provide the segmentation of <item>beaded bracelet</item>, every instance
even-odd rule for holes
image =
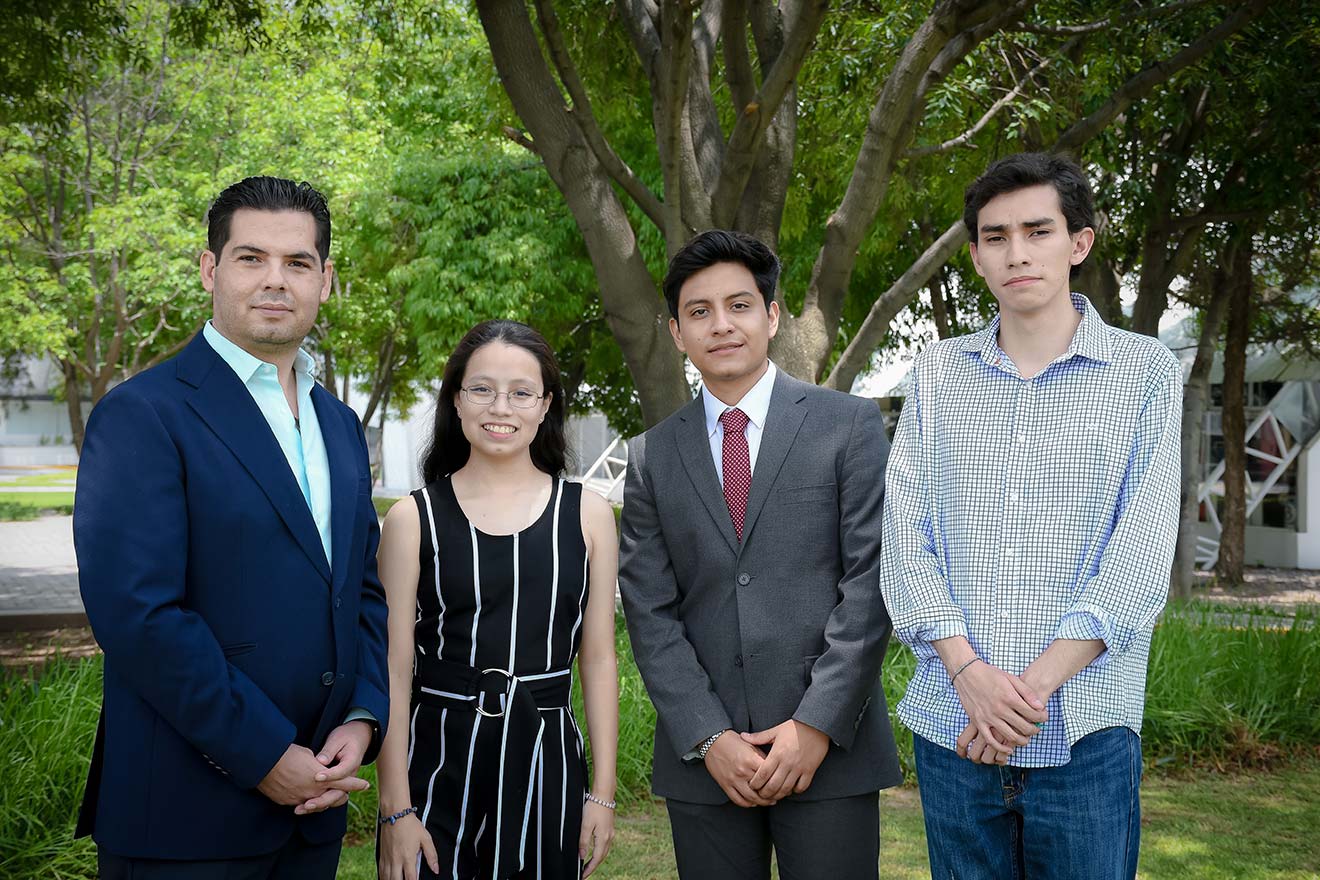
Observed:
[[[383,825],[388,822],[389,824],[393,825],[399,820],[410,814],[417,813],[419,809],[414,806],[411,806],[390,816],[378,816],[378,825]]]
[[[612,800],[606,800],[596,796],[590,792],[586,792],[584,796],[585,801],[597,804],[611,810],[615,810],[617,805],[616,801]]]

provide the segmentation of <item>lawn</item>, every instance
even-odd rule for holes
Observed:
[[[1143,743],[1149,775],[1146,782],[1142,878],[1177,878],[1320,878],[1320,712],[1320,620],[1315,611],[1301,611],[1283,621],[1274,613],[1231,613],[1194,603],[1171,608],[1154,632]],[[51,659],[41,670],[14,669],[0,673],[0,822],[0,878],[48,878],[86,880],[94,875],[94,853],[87,841],[72,841],[71,833],[93,741],[101,689],[101,657]],[[619,839],[600,876],[622,878],[674,877],[665,811],[647,795],[654,719],[621,622],[618,626],[620,697],[619,768]],[[885,794],[882,810],[882,877],[927,877],[920,810],[915,786]],[[341,877],[367,880],[373,875],[371,838],[376,807],[374,790],[354,795]],[[893,711],[916,662],[907,649],[893,649],[882,675]],[[895,729],[904,770],[911,772],[911,733]],[[363,775],[374,784],[375,767],[367,767]]]
[[[42,487],[65,486],[72,487],[72,483],[76,480],[77,471],[76,467],[68,467],[55,471],[22,475],[6,479],[0,483],[0,490],[10,486],[33,487]]]
[[[1314,880],[1320,871],[1320,838],[1314,832],[1320,817],[1320,761],[1311,757],[1268,773],[1152,776],[1143,785],[1143,843],[1138,877],[1146,880]],[[617,836],[612,851],[596,876],[618,880],[656,880],[676,877],[668,824],[662,804],[649,803],[621,811],[617,821]],[[923,880],[929,876],[919,795],[913,786],[884,792],[881,809],[882,834],[880,876],[886,880]],[[369,880],[374,877],[373,848],[370,842],[344,849],[338,880]]]

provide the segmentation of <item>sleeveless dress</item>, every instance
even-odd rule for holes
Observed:
[[[546,508],[532,525],[513,535],[485,535],[465,517],[448,476],[412,493],[419,509],[421,529],[413,698],[410,710],[408,777],[412,800],[437,849],[442,877],[463,880],[470,878],[577,878],[582,873],[577,848],[587,778],[582,739],[570,707],[571,667],[579,647],[588,590],[588,560],[580,523],[581,485],[556,478]],[[423,858],[419,876],[434,877]]]

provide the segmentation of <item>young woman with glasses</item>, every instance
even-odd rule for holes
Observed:
[[[380,826],[377,851],[380,880],[413,880],[418,877],[573,878],[590,874],[608,852],[613,832],[618,703],[613,623],[618,544],[613,513],[605,499],[566,480],[565,403],[559,371],[549,344],[533,329],[517,322],[500,320],[480,323],[465,336],[448,360],[436,409],[434,434],[423,464],[425,486],[393,505],[384,522],[378,560],[389,603],[390,720],[379,760]],[[573,659],[579,661],[595,779],[588,781],[582,738],[570,707]]]

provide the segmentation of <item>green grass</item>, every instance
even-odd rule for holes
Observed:
[[[46,473],[28,474],[11,478],[0,482],[0,490],[14,486],[33,487],[66,486],[76,479],[77,468],[67,468],[62,470]]]
[[[55,492],[25,493],[0,491],[0,521],[32,519],[40,515],[51,513],[63,515],[71,515],[73,506],[74,496],[72,492]]]
[[[379,517],[382,521],[392,506],[398,499],[394,498],[379,497],[373,496],[372,500]]]
[[[1320,836],[1313,833],[1320,816],[1320,760],[1310,759],[1267,773],[1153,775],[1143,782],[1143,836],[1138,878],[1149,880],[1314,880],[1320,870]],[[654,880],[677,877],[668,822],[663,805],[652,801],[620,809],[612,851],[596,875],[605,880]],[[912,787],[882,792],[880,876],[889,880],[926,880],[930,875],[919,793]],[[374,876],[374,851],[370,843],[345,848],[337,880],[371,880]]]
[[[1155,630],[1150,658],[1143,740],[1148,765],[1229,765],[1250,767],[1273,759],[1282,751],[1320,743],[1320,614],[1313,610],[1298,611],[1289,619],[1261,609],[1228,614],[1212,605],[1205,603],[1171,608]],[[1235,625],[1229,629],[1221,624],[1227,619]],[[1290,628],[1279,628],[1279,622],[1291,622]]]
[[[50,514],[71,515],[74,501],[74,493],[71,486],[65,491],[31,492],[5,491],[17,487],[32,488],[64,486],[76,476],[76,467],[49,473],[26,474],[9,478],[0,483],[0,521],[18,521],[35,519],[39,516]]]
[[[101,665],[99,658],[90,662],[54,661],[34,681],[9,673],[0,678],[0,780],[0,876],[7,878],[86,878],[95,876],[95,849],[89,840],[73,841],[72,834],[90,760],[99,710]]]
[[[1148,768],[1156,770],[1145,786],[1146,816],[1142,877],[1154,878],[1208,877],[1313,878],[1320,867],[1320,760],[1314,757],[1320,744],[1320,635],[1315,612],[1298,612],[1291,631],[1273,628],[1278,616],[1233,614],[1234,628],[1222,627],[1223,615],[1200,605],[1172,609],[1155,631],[1143,743]],[[0,878],[89,878],[95,875],[92,846],[70,840],[93,740],[100,694],[101,659],[54,660],[39,675],[0,673]],[[620,837],[603,877],[673,877],[667,821],[648,793],[653,715],[620,622],[618,628],[621,698],[619,766]],[[924,877],[925,850],[913,788],[885,795],[883,876]],[[351,799],[349,841],[341,877],[370,877],[375,808],[374,767],[363,772],[374,788]],[[898,701],[915,662],[906,648],[894,647],[882,672],[891,707]],[[911,771],[911,735],[897,726],[901,761]]]

